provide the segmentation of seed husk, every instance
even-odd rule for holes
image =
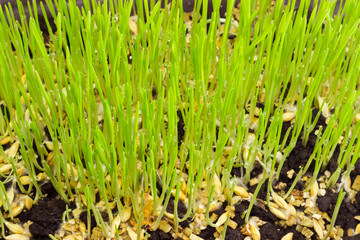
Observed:
[[[276,193],[274,192],[273,191],[272,196],[274,200],[279,206],[280,207],[286,210],[288,209],[288,205],[284,199]]]
[[[30,178],[27,174],[26,176],[22,176],[20,177],[20,181],[22,185],[29,185],[30,183]]]
[[[187,193],[188,189],[187,190],[187,186],[185,182],[186,181],[181,181],[181,185],[180,188],[182,192]]]
[[[357,123],[360,119],[360,113],[357,113],[355,116],[355,120]]]
[[[7,173],[12,169],[12,165],[10,164],[3,164],[1,165],[0,163],[0,171],[2,174],[6,174]]]
[[[171,228],[172,228],[169,223],[166,223],[168,222],[161,220],[163,221],[160,221],[158,228],[164,232],[166,233],[170,232]]]
[[[319,187],[318,183],[316,180],[311,187],[310,189],[310,193],[311,197],[316,197],[318,193]]]
[[[169,212],[164,212],[164,215],[170,219],[174,220],[172,219],[174,219],[174,214],[168,213]]]
[[[357,224],[357,225],[355,230],[357,234],[360,234],[360,224]]]
[[[117,215],[113,220],[111,224],[111,231],[112,235],[115,235],[116,233],[116,231],[120,225],[121,221],[120,215]]]
[[[324,236],[322,228],[319,222],[314,218],[312,219],[313,221],[314,229],[316,233],[319,237],[321,239],[323,239]]]
[[[277,217],[280,219],[285,220],[289,219],[288,218],[283,212],[272,206],[269,207],[269,208],[272,213]]]
[[[143,214],[144,218],[148,218],[151,214],[152,216],[153,208],[153,201],[154,201],[152,196],[150,195],[146,195],[144,198],[144,207]]]
[[[218,219],[218,215],[214,213],[210,216],[209,220],[211,220],[209,221],[213,223],[214,222]]]
[[[229,218],[228,225],[228,226],[232,228],[232,229],[236,229],[238,225],[236,222],[230,219]]]
[[[252,239],[255,240],[260,240],[261,238],[261,236],[258,228],[252,224],[250,222],[249,226],[250,224],[250,230]]]
[[[23,228],[18,224],[17,224],[10,222],[5,222],[5,224],[10,231],[14,234],[24,234],[25,232]]]
[[[55,165],[54,164],[54,160],[53,162],[54,157],[54,153],[52,152],[51,152],[47,155],[46,160],[46,162],[51,166]]]
[[[357,175],[352,185],[352,189],[354,189],[356,191],[360,191],[360,175]]]
[[[330,117],[331,115],[329,108],[329,106],[327,102],[324,102],[323,98],[319,96],[318,99],[319,106],[320,108],[323,104],[322,112],[322,115],[326,118]]]
[[[214,174],[213,181],[214,181],[215,189],[214,187],[214,192],[216,196],[220,196],[221,194],[221,182],[218,176],[216,175],[218,174]]]
[[[10,142],[11,141],[11,137],[10,136],[6,136],[6,137],[0,140],[0,145],[4,145]]]
[[[46,173],[42,172],[40,173],[36,176],[36,180],[39,181],[44,181],[42,180],[46,179],[47,176]]]
[[[130,18],[129,19],[129,28],[131,31],[132,32],[135,34],[139,33],[138,32],[138,30],[136,22]]]
[[[33,199],[31,197],[27,196],[25,196],[24,203],[26,209],[29,210],[30,210],[33,204]]]
[[[68,235],[64,237],[63,240],[76,240],[76,237],[73,235]]]
[[[80,231],[83,235],[86,231],[86,227],[85,223],[81,222],[80,221],[79,226]]]
[[[192,229],[188,227],[187,226],[184,230],[184,234],[189,237],[192,233]]]
[[[215,227],[218,227],[222,225],[226,222],[226,220],[230,213],[228,212],[226,212],[222,214],[219,218],[215,225],[217,226]]]
[[[246,189],[240,186],[235,186],[234,191],[235,194],[244,198],[246,198],[250,195],[249,194],[246,190]]]
[[[347,231],[347,236],[350,237],[354,236],[354,230],[350,228],[348,228]]]
[[[297,212],[294,206],[292,205],[288,205],[289,208],[288,208],[290,211],[290,215],[295,216]]]
[[[211,201],[209,208],[209,212],[211,212],[215,211],[218,207],[218,202],[216,201],[212,202]]]
[[[76,230],[76,226],[69,221],[70,222],[65,223],[62,227],[63,229],[70,232],[74,232]]]
[[[180,190],[179,193],[179,199],[183,201],[187,201],[186,195]],[[174,197],[175,197],[176,193],[176,189],[172,189],[171,192]]]
[[[254,178],[250,179],[249,185],[252,186],[253,186],[259,183],[259,179],[257,178]]]
[[[131,240],[136,240],[137,238],[137,233],[136,235],[135,231],[132,230],[131,227],[128,226],[127,229],[126,229],[129,236]]]
[[[29,237],[22,234],[11,234],[13,235],[9,235],[4,238],[7,240],[29,240]]]
[[[24,207],[23,205],[18,206],[14,205],[16,206],[12,207],[12,212],[14,217],[18,216],[22,211],[23,211]]]
[[[204,239],[192,233],[189,238],[191,239],[189,240],[204,240]]]
[[[231,205],[233,205],[233,206],[237,204],[237,203],[241,201],[242,197],[240,196],[233,196],[231,200]]]
[[[313,221],[308,217],[304,216],[300,223],[301,225],[309,228],[312,228],[314,225]]]
[[[285,235],[280,239],[283,240],[292,240],[293,238],[293,233],[289,233]]]
[[[283,123],[284,122],[290,121],[295,117],[296,113],[294,112],[286,112],[282,114]]]
[[[13,202],[15,197],[15,193],[14,188],[10,188],[10,189],[11,190],[7,191],[8,201],[9,201],[9,205],[12,205]]]
[[[45,146],[51,151],[55,150],[54,149],[54,146],[52,141],[44,141]]]
[[[5,155],[6,153],[7,157],[12,158],[14,158],[18,151],[20,144],[19,140],[18,142],[17,140],[9,149],[5,151]]]

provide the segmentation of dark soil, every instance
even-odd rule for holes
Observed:
[[[155,230],[157,231],[150,232],[150,237],[147,239],[156,240],[160,239],[167,240],[172,240],[173,238],[171,234],[170,233],[166,233],[160,230]]]
[[[184,120],[182,114],[180,110],[178,110],[177,113],[178,120],[177,124],[178,138],[178,144],[179,148],[180,146],[183,141],[185,134],[185,125]]]
[[[66,208],[66,203],[60,199],[56,191],[51,183],[47,183],[42,186],[42,192],[46,193],[46,196],[38,201],[29,211],[25,211],[18,216],[21,222],[25,223],[31,221],[32,223],[29,228],[33,240],[41,240],[51,239],[48,234],[54,234],[59,228],[62,222],[62,216]],[[76,206],[72,203],[69,207],[73,210]]]
[[[345,197],[340,207],[339,213],[337,217],[335,225],[339,225],[345,230],[351,228],[355,229],[358,223],[354,216],[360,215],[360,191],[356,195],[354,203]],[[331,217],[335,207],[338,197],[338,193],[333,189],[328,189],[325,196],[317,198],[317,204],[320,210],[327,213]]]

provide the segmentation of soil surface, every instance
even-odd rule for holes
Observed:
[[[29,211],[25,211],[21,213],[18,217],[22,223],[31,222],[29,229],[31,233],[33,240],[39,240],[41,239],[46,240],[51,239],[48,234],[54,234],[59,229],[62,222],[62,218],[64,213],[66,209],[66,203],[60,199],[60,198],[52,184],[49,182],[44,184],[41,189],[43,193],[46,193],[46,196],[38,201],[38,203],[33,205],[33,206]],[[73,203],[68,207],[71,209],[75,209],[75,205]]]

